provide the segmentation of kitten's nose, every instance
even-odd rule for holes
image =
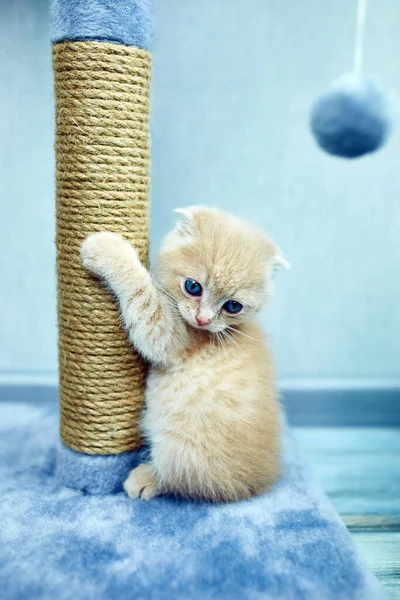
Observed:
[[[201,326],[205,326],[211,323],[211,319],[209,318],[200,317],[196,316],[196,320],[198,325]]]

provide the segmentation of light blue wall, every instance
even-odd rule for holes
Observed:
[[[54,230],[54,193],[53,122],[54,118],[52,94],[51,55],[48,40],[47,2],[43,0],[1,0],[0,5],[0,372],[29,371],[54,371],[56,367],[56,334]]]
[[[357,162],[346,162],[328,157],[316,148],[306,125],[310,104],[332,79],[348,70],[351,65],[355,1],[339,0],[329,3],[318,0],[202,0],[201,4],[192,0],[159,0],[153,91],[153,204],[152,241],[154,249],[172,223],[171,208],[181,205],[204,203],[233,211],[261,225],[278,241],[292,264],[292,271],[278,277],[276,298],[265,315],[265,327],[271,333],[280,375],[286,378],[356,378],[381,379],[400,378],[400,138],[398,134],[382,152]],[[0,10],[0,373],[56,373],[56,360],[53,168],[53,124],[52,81],[45,1],[2,0]],[[400,56],[397,45],[400,28],[400,3],[396,0],[381,0],[371,3],[366,36],[366,65],[400,94]]]

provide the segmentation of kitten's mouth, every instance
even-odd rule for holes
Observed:
[[[199,325],[195,322],[189,322],[190,325],[194,328],[199,330],[212,332],[214,330],[211,324],[207,325]]]

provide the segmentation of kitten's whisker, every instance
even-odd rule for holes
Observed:
[[[222,332],[221,333],[221,338],[224,348],[226,352],[227,353],[229,349],[228,344],[226,342]]]
[[[212,341],[212,348],[214,351],[215,341],[215,336],[213,332],[211,332],[211,334],[210,338]]]
[[[239,344],[232,334],[231,334],[227,331],[223,330],[223,334],[229,342],[235,346],[240,350],[242,350],[241,346]]]
[[[156,281],[153,278],[153,283],[155,286],[157,288],[165,295],[172,300],[175,309],[176,307],[177,309],[177,300],[166,290]]]
[[[223,338],[222,334],[220,333],[221,344],[222,344],[224,354],[228,353],[227,352],[226,345]]]
[[[232,331],[242,335],[258,343],[262,343],[261,340],[258,340],[238,329],[232,328],[234,327],[227,326],[226,329],[228,329]]]
[[[230,334],[229,335],[230,340],[231,338],[232,343],[234,343],[238,349],[242,351],[243,353],[243,349],[242,347],[236,339]]]
[[[156,281],[154,279],[153,282],[156,288],[169,299],[171,300],[170,308],[174,311],[174,316],[179,317],[180,321],[187,325],[187,321],[184,319],[179,310],[178,303],[178,301],[166,290]]]
[[[171,300],[170,308],[174,311],[174,316],[176,317],[183,323],[187,326],[188,324],[187,320],[183,317],[179,310],[178,304],[178,300],[175,298],[156,281],[154,279],[153,282],[156,288],[163,294],[168,298]]]
[[[230,345],[231,339],[228,334],[229,333],[224,330],[221,330],[221,334],[223,338],[227,341],[227,345]]]
[[[219,334],[222,332],[216,332],[217,337],[223,350],[224,354],[226,354],[226,348],[223,340],[221,335]]]

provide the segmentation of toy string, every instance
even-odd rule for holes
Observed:
[[[362,73],[363,63],[364,36],[365,28],[366,16],[368,0],[357,0],[356,30],[355,36],[354,57],[354,75],[358,78],[360,78]]]

